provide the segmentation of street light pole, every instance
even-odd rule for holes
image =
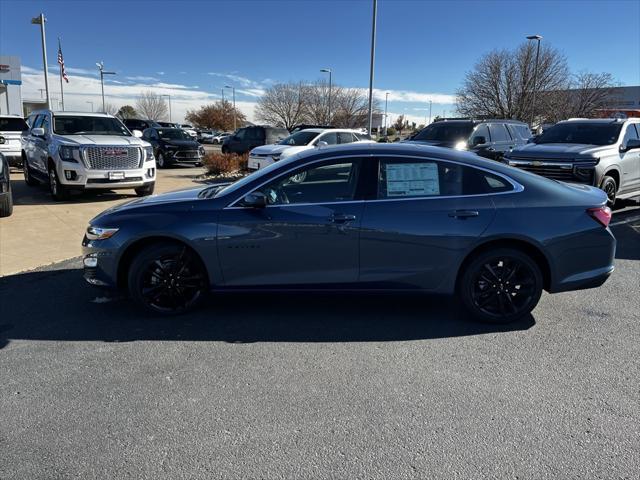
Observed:
[[[384,124],[384,129],[385,137],[386,137],[388,132],[387,119],[387,109],[389,92],[386,92],[385,97],[385,105]]]
[[[160,96],[163,97],[168,97],[169,111],[169,121],[172,122],[172,117],[171,100],[171,96],[168,94],[164,94]]]
[[[233,112],[234,128],[234,132],[237,128],[237,124],[236,126],[237,120],[236,111],[235,92],[235,87],[227,85],[225,85],[225,88],[228,88],[232,89],[233,101]]]
[[[117,72],[105,71],[104,70],[104,66],[102,61],[99,63],[95,63],[98,68],[100,72],[101,85],[102,99],[102,112],[106,114],[105,107],[104,83],[104,75],[115,75],[116,73]]]
[[[331,124],[331,104],[332,82],[332,70],[327,68],[322,68],[324,69],[319,70],[324,73],[328,73],[329,75],[329,83],[328,102],[328,123]]]
[[[46,103],[47,109],[51,108],[50,101],[50,95],[48,75],[48,66],[46,50],[46,43],[45,24],[46,20],[43,13],[38,16],[31,19],[32,24],[40,25],[42,50],[43,62],[44,76],[46,96]]]
[[[369,109],[368,114],[368,133],[370,136],[372,132],[373,114],[372,106],[373,98],[374,67],[375,55],[376,29],[377,7],[377,0],[373,0],[373,10],[372,29],[371,48],[370,71],[369,93],[368,106]]]
[[[540,43],[543,36],[537,35],[530,35],[526,37],[529,40],[537,40],[537,45],[534,70],[533,90],[532,94],[531,117],[531,128],[535,120],[536,97],[537,89],[537,80],[539,59],[540,47]]]
[[[224,101],[225,103],[224,94],[224,88],[221,89],[222,95],[222,105],[224,109]]]
[[[429,124],[431,123],[432,113],[432,100],[430,100],[429,103]]]

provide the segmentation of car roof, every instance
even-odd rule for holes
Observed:
[[[489,123],[506,123],[523,125],[527,126],[527,123],[519,120],[511,119],[476,119],[471,118],[467,119],[445,119],[434,121],[429,125],[437,124],[460,123],[470,123],[474,124]]]
[[[57,116],[84,116],[101,117],[114,118],[114,116],[110,114],[106,113],[98,112],[74,111],[64,111],[48,110],[45,109],[41,110],[35,110],[29,113],[30,115],[35,114],[40,114],[51,113]]]
[[[631,118],[622,119],[602,118],[591,119],[585,118],[573,118],[561,121],[556,123],[581,123],[604,124],[610,124],[623,123],[629,121],[634,122],[632,123],[640,122],[640,118],[631,117]]]
[[[332,132],[344,132],[357,133],[361,133],[359,130],[351,129],[327,128],[310,128],[306,129],[302,129],[295,133],[302,132],[308,132],[321,133],[329,131]]]

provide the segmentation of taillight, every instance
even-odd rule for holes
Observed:
[[[610,208],[606,206],[602,206],[604,207],[592,208],[588,209],[587,212],[589,215],[606,228],[609,224],[612,217],[612,213]]]

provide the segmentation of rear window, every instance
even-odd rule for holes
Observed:
[[[28,130],[28,126],[26,122],[21,118],[0,118],[0,131],[8,132],[15,131],[23,131]]]

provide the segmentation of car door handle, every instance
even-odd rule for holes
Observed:
[[[333,223],[345,223],[356,220],[356,216],[352,214],[334,214],[329,217],[329,220]]]
[[[456,210],[449,213],[448,216],[453,218],[464,219],[471,217],[475,217],[479,216],[479,212],[474,210]]]

